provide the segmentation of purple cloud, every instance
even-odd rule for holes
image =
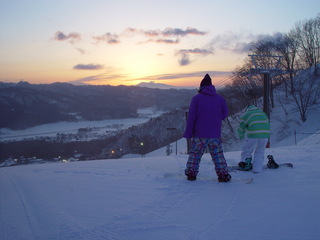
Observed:
[[[125,37],[132,36],[138,34],[142,35],[149,38],[151,38],[146,41],[142,43],[146,43],[153,42],[155,43],[176,44],[180,42],[179,38],[181,37],[185,37],[187,35],[205,35],[206,33],[207,32],[200,31],[195,28],[188,28],[184,29],[176,28],[167,28],[163,30],[147,30],[132,28],[128,28],[120,35],[123,36],[127,36]],[[176,38],[174,39],[170,39],[171,37]]]
[[[109,44],[116,44],[120,43],[119,36],[115,34],[107,33],[106,34],[99,36],[93,36],[94,39],[98,42],[105,42]]]
[[[157,43],[172,44],[178,44],[180,42],[179,39],[174,40],[170,39],[150,39],[147,41],[143,43],[147,43],[152,42]]]
[[[55,34],[53,39],[59,41],[70,41],[68,42],[73,43],[80,40],[81,40],[81,35],[79,33],[73,32],[72,32],[67,35],[60,31],[57,31]]]
[[[197,54],[204,55],[213,54],[213,51],[205,49],[202,49],[196,48],[194,49],[183,49],[179,50],[178,54],[182,54],[180,53],[187,54]]]
[[[181,67],[182,66],[189,65],[191,62],[190,58],[190,54],[196,54],[205,56],[208,55],[213,54],[215,53],[211,50],[205,49],[194,48],[196,49],[182,49],[178,51],[176,55],[179,57],[178,61]]]
[[[179,56],[179,60],[178,61],[181,67],[182,66],[189,65],[191,63],[189,54],[183,53],[182,52]]]
[[[206,33],[207,32],[200,31],[194,28],[188,28],[185,30],[177,28],[166,28],[161,34],[165,36],[178,36],[195,35],[205,35]]]
[[[77,64],[77,65],[73,67],[73,69],[80,70],[99,70],[103,68],[103,65],[95,64]]]

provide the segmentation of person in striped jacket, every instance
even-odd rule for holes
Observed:
[[[266,114],[254,105],[249,105],[246,110],[246,112],[242,115],[240,119],[240,123],[237,131],[240,139],[242,139],[246,136],[245,144],[242,149],[241,156],[241,160],[238,165],[244,170],[252,170],[252,172],[257,173],[263,171],[263,166],[264,156],[266,145],[270,136],[270,123],[268,118]]]

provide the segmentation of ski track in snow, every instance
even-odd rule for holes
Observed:
[[[1,229],[2,239],[29,239],[28,235],[33,239],[59,239],[59,222],[55,215],[50,212],[50,207],[46,205],[46,201],[38,193],[34,194],[32,186],[28,185],[30,182],[20,179],[20,176],[16,175],[11,175],[5,172],[1,176],[1,188],[4,189],[6,194],[1,194],[0,202],[1,210],[1,219],[2,223],[1,226],[10,226],[9,228],[5,227]],[[10,201],[7,200],[10,196]]]

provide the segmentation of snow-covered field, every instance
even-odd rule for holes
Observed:
[[[76,134],[80,128],[90,128],[90,132],[93,138],[97,138],[98,135],[105,135],[109,132],[114,132],[119,130],[126,129],[134,125],[145,123],[153,117],[157,117],[164,113],[164,111],[161,111],[154,108],[145,108],[137,110],[138,118],[117,119],[113,119],[96,121],[88,121],[66,122],[62,122],[45,124],[21,130],[13,130],[5,128],[0,128],[0,140],[3,141],[19,141],[28,138],[28,139],[32,138],[33,139],[39,137],[54,137],[58,134]]]
[[[124,240],[161,239],[184,240],[188,239],[253,240],[318,240],[320,236],[320,186],[320,144],[312,145],[309,141],[308,145],[266,149],[268,154],[273,154],[278,162],[293,162],[294,168],[284,168],[273,170],[266,170],[258,175],[248,172],[232,172],[234,182],[218,184],[209,155],[204,155],[200,169],[198,180],[192,183],[185,179],[183,172],[187,155],[158,156],[154,153],[148,156],[128,159],[88,161],[84,162],[39,164],[0,168],[0,240],[24,239],[29,240],[37,239],[82,240]],[[238,151],[225,153],[229,166],[238,163],[240,155]],[[254,180],[250,185],[237,180],[253,176]],[[315,142],[319,135],[311,137]]]

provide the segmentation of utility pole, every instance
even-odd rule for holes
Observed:
[[[252,63],[254,66],[254,68],[251,68],[249,72],[242,74],[245,75],[263,75],[263,80],[264,84],[263,89],[263,110],[266,114],[270,121],[270,92],[271,78],[274,76],[288,73],[288,71],[284,71],[280,69],[280,65],[282,56],[268,55],[247,55],[252,58],[251,59]],[[259,66],[262,59],[262,63],[269,63],[268,59],[274,59],[275,61],[275,67],[273,68],[264,66],[264,67]],[[269,139],[267,144],[267,148],[271,147],[270,146],[270,139]]]

